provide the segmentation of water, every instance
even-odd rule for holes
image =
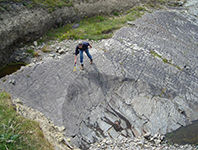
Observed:
[[[0,78],[4,77],[5,76],[15,72],[21,68],[21,66],[25,66],[26,64],[22,62],[18,62],[20,63],[13,63],[6,66],[1,69],[0,70]]]
[[[166,136],[165,140],[166,140],[170,143],[172,144],[175,143],[182,145],[188,144],[197,145],[198,145],[198,120],[194,121],[193,122],[193,123],[184,127],[179,128],[179,129],[171,133],[166,134]]]

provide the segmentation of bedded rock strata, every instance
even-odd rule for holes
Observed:
[[[58,57],[46,57],[39,61],[22,68],[14,74],[5,77],[5,79],[0,81],[0,87],[10,93],[13,99],[20,98],[22,102],[26,105],[42,112],[53,121],[56,126],[65,126],[65,137],[71,137],[71,144],[84,149],[89,148],[91,144],[107,139],[106,143],[118,140],[133,140],[139,137],[150,138],[157,144],[161,143],[160,139],[167,133],[175,130],[182,126],[189,124],[194,120],[197,120],[198,112],[198,65],[197,58],[198,32],[197,19],[179,11],[157,11],[151,14],[147,14],[134,22],[135,26],[125,27],[116,32],[113,38],[96,42],[89,41],[93,47],[90,51],[94,59],[94,64],[90,66],[89,61],[86,57],[84,62],[85,70],[81,71],[78,64],[76,72],[73,71],[73,67],[74,55],[68,51]],[[14,84],[8,81],[14,81]],[[157,134],[158,136],[154,139]]]

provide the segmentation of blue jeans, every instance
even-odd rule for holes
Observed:
[[[88,49],[84,50],[79,50],[80,56],[80,63],[83,64],[83,51],[86,53],[90,60],[91,58],[92,60],[92,56],[90,54]]]

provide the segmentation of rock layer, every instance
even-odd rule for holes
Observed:
[[[22,68],[16,73],[6,77],[6,81],[2,80],[0,84],[1,89],[4,89],[11,94],[13,99],[20,98],[24,104],[42,112],[53,121],[55,125],[66,127],[65,134],[68,137],[72,137],[71,143],[83,149],[87,149],[92,143],[99,141],[105,138],[116,140],[131,139],[144,136],[149,133],[149,135],[153,136],[158,134],[162,135],[177,129],[190,123],[198,118],[198,64],[197,60],[198,52],[198,32],[197,18],[193,18],[182,12],[176,11],[157,11],[154,13],[145,15],[134,22],[135,26],[122,28],[110,39],[91,43],[93,47],[90,51],[94,59],[94,64],[90,65],[86,57],[84,64],[85,70],[81,71],[78,64],[76,72],[73,72],[73,66],[74,56],[71,54],[65,54],[61,59],[46,58],[45,61],[32,64]]]

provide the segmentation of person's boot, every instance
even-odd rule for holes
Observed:
[[[93,62],[93,59],[90,59],[90,64],[94,63]]]
[[[84,68],[82,63],[81,66],[81,70],[85,69]]]

